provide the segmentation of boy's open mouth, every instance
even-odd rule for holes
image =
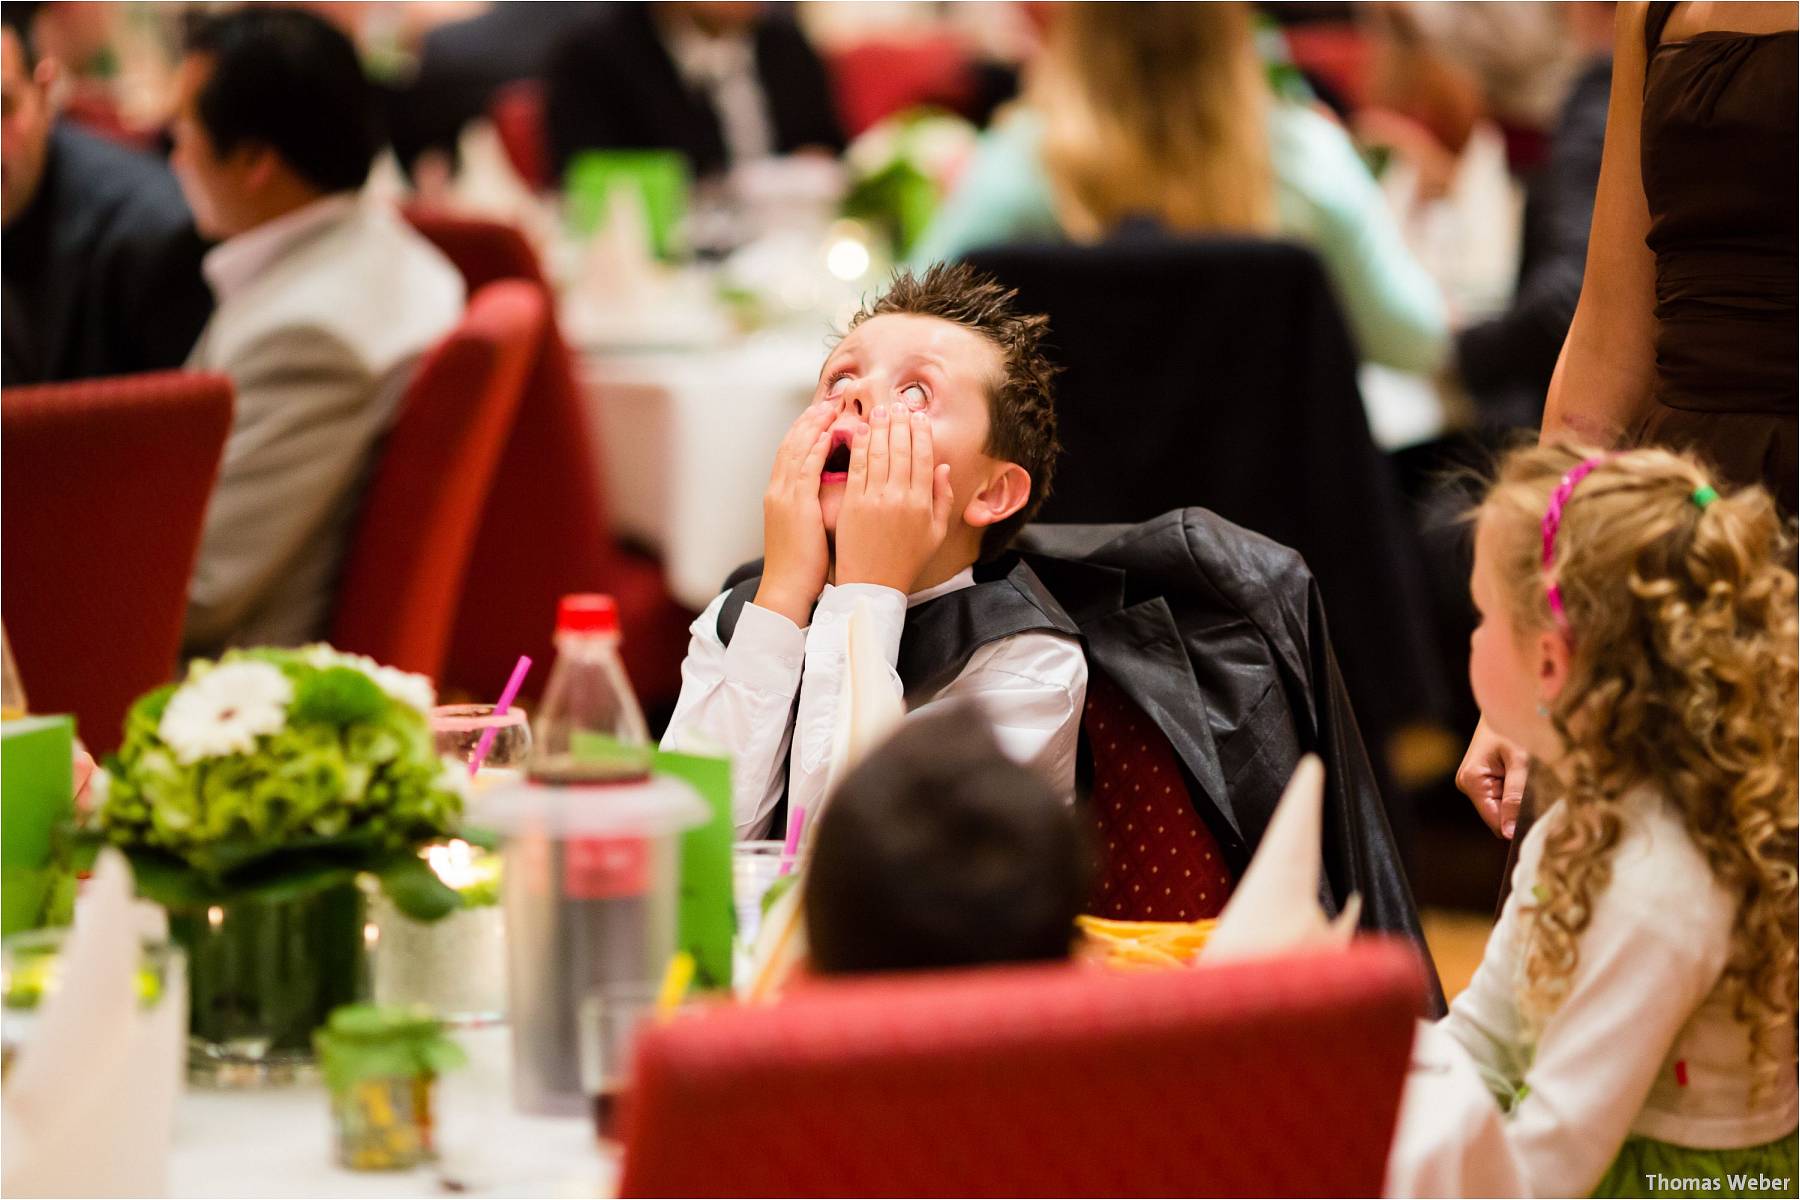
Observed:
[[[843,482],[847,480],[847,473],[850,460],[850,435],[846,432],[833,432],[831,445],[821,475],[821,483]]]

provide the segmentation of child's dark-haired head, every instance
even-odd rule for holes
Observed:
[[[1087,847],[1071,810],[1038,773],[1005,757],[978,709],[959,706],[911,722],[852,772],[825,808],[813,848],[804,897],[811,964],[823,975],[1062,959],[1069,954],[1089,875]]]
[[[1000,374],[988,387],[989,428],[986,453],[995,459],[1018,464],[1030,475],[1030,499],[1017,513],[983,531],[981,560],[996,558],[1039,509],[1050,492],[1059,446],[1052,381],[1056,370],[1042,348],[1049,331],[1047,316],[1019,312],[1016,291],[965,264],[936,264],[919,274],[900,272],[884,292],[850,319],[850,331],[872,318],[893,314],[932,317],[955,323],[980,335],[1000,351]]]

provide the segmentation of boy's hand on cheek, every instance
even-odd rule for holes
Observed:
[[[831,405],[820,403],[810,406],[795,422],[778,450],[770,482],[764,496],[764,573],[753,603],[780,614],[802,627],[808,624],[812,607],[823,589],[829,565],[829,553],[819,500],[820,478],[830,444]]]
[[[848,479],[836,531],[836,583],[874,583],[907,593],[946,538],[952,502],[948,465],[935,463],[930,422],[923,413],[909,414],[902,406],[878,406],[871,415],[871,426],[852,441]]]

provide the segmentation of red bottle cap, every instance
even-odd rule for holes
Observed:
[[[558,607],[557,633],[619,633],[619,624],[616,604],[612,596],[603,594],[571,594],[563,596]]]

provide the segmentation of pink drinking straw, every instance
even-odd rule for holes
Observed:
[[[779,869],[778,876],[786,876],[791,872],[794,866],[807,815],[805,807],[795,806],[791,813]]]
[[[495,706],[493,716],[503,716],[510,708],[532,664],[530,656],[521,655]],[[490,750],[498,731],[498,726],[490,725],[481,735],[469,765],[469,773],[472,779]]]

